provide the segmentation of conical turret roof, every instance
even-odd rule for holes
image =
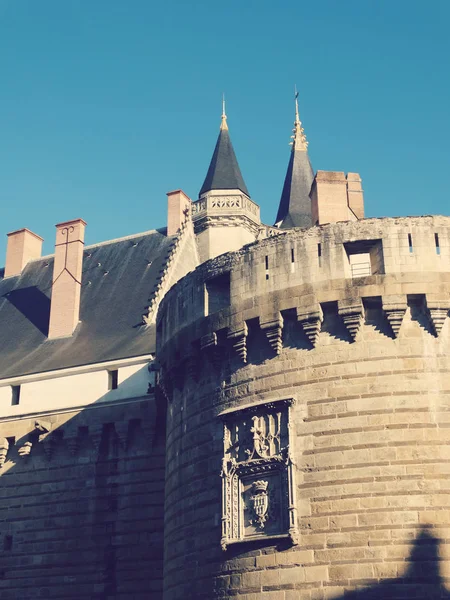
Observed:
[[[311,166],[307,150],[308,143],[299,117],[297,96],[296,92],[295,99],[296,112],[293,133],[292,149],[282,192],[278,211],[276,219],[276,225],[281,228],[304,227],[312,227],[311,201],[309,196],[314,178],[314,173]]]
[[[228,129],[226,113],[224,105],[219,135],[206,177],[199,193],[200,196],[208,191],[215,190],[238,189],[248,196],[249,194],[241,173],[232,144]]]

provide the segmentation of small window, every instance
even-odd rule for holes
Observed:
[[[118,388],[118,370],[116,369],[108,371],[108,389],[110,390],[114,390]]]
[[[321,243],[318,243],[317,247],[318,251],[318,262],[320,268],[322,265],[322,252]]]
[[[437,233],[435,233],[435,242],[436,254],[439,255],[440,255],[440,249],[439,234]]]
[[[5,535],[4,537],[4,541],[3,545],[4,551],[11,551],[13,546],[13,536],[11,535]]]
[[[412,253],[413,253],[413,247],[412,236],[409,232],[408,234],[408,238],[409,252]]]
[[[295,261],[295,255],[294,248],[291,248],[291,263],[294,263]]]
[[[231,291],[230,278],[230,272],[226,272],[209,279],[205,283],[205,316],[212,314],[226,308],[230,305],[230,295]]]
[[[19,405],[20,401],[20,390],[21,386],[19,385],[14,385],[12,386],[11,387],[11,405],[14,406]]]

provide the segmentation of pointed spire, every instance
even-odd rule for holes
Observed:
[[[225,108],[225,97],[223,93],[222,106],[222,114],[221,119],[222,119],[220,128],[221,132],[223,130],[228,130],[227,119]]]
[[[290,142],[292,147],[292,151],[307,151],[308,143],[299,117],[298,96],[298,91],[295,85],[295,117],[293,134],[290,138],[294,141]]]
[[[312,226],[311,203],[309,195],[314,178],[314,174],[309,159],[307,151],[308,143],[299,117],[298,98],[298,93],[295,86],[295,115],[294,126],[291,144],[291,153],[283,188],[275,225],[283,229],[295,227],[308,227]]]
[[[229,134],[226,114],[225,109],[225,99],[223,95],[222,104],[222,114],[219,134],[207,174],[199,194],[200,196],[209,191],[214,190],[238,189],[248,196],[249,194],[241,173],[231,141]]]

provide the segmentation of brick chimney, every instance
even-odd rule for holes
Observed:
[[[189,197],[181,190],[177,190],[167,193],[168,201],[168,211],[167,232],[167,236],[171,236],[176,234],[185,220],[186,218],[186,211],[190,211],[192,203]]]
[[[83,258],[85,223],[81,218],[56,225],[56,232],[55,253],[49,327],[49,338],[67,337],[72,335],[79,321],[82,268]]]
[[[7,233],[8,238],[5,269],[4,277],[12,277],[20,274],[28,262],[33,259],[39,258],[41,254],[43,239],[26,228]]]

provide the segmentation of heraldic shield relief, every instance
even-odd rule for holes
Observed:
[[[223,485],[222,546],[225,550],[229,544],[257,539],[279,537],[290,537],[293,543],[297,543],[298,534],[295,501],[294,467],[290,453],[290,437],[291,433],[290,414],[293,399],[285,399],[244,407],[237,410],[224,411],[221,415],[224,421],[224,453],[222,473]]]

